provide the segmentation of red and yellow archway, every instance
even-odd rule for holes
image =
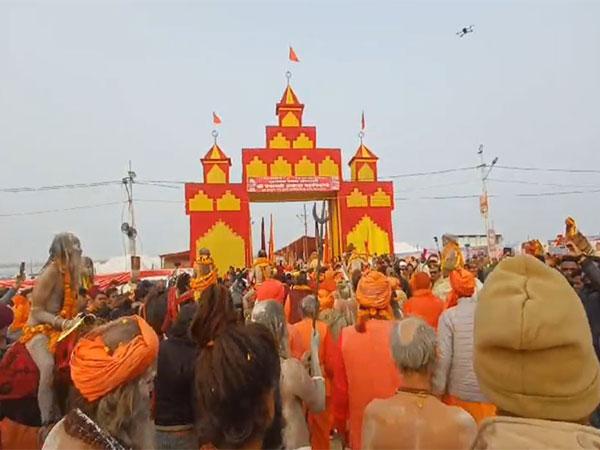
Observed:
[[[193,260],[199,248],[208,247],[221,274],[231,267],[251,266],[252,250],[249,202],[277,202],[327,200],[331,217],[328,234],[333,256],[339,256],[350,242],[361,252],[373,254],[385,254],[393,252],[392,212],[394,207],[393,182],[378,180],[378,157],[362,143],[349,163],[351,175],[350,181],[343,181],[341,149],[318,147],[316,127],[303,125],[304,104],[300,103],[292,87],[288,84],[276,109],[278,125],[266,127],[266,147],[242,149],[242,179],[240,183],[232,183],[230,179],[231,161],[216,142],[201,160],[204,175],[203,183],[187,183],[185,187],[186,212],[190,217],[190,256]]]

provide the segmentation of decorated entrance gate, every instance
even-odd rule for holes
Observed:
[[[392,213],[394,206],[393,182],[378,180],[378,157],[362,143],[350,161],[350,181],[343,181],[341,149],[337,148],[324,148],[317,145],[317,127],[303,125],[304,106],[299,100],[289,83],[275,109],[279,125],[266,127],[266,147],[242,149],[242,181],[232,184],[230,176],[231,160],[217,144],[217,140],[201,160],[203,168],[203,183],[187,183],[185,187],[186,212],[190,217],[190,256],[194,261],[198,249],[205,247],[210,249],[220,274],[230,267],[247,267],[251,265],[253,253],[249,202],[275,202],[327,200],[331,219],[328,225],[329,244],[334,257],[339,256],[351,242],[360,252],[372,254],[385,254],[393,252]]]

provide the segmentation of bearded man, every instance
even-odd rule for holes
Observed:
[[[77,312],[77,295],[79,288],[82,249],[79,239],[71,233],[60,233],[54,237],[49,250],[49,258],[35,284],[32,295],[32,305],[27,323],[23,328],[23,333],[20,340],[26,347],[39,370],[38,401],[44,431],[60,417],[56,403],[53,386],[55,361],[54,354],[57,341],[61,331],[69,328],[73,323],[73,318]]]
[[[138,316],[127,316],[97,328],[81,338],[75,346],[71,359],[71,377],[79,397],[75,402],[75,407],[50,431],[42,450],[86,450],[92,448],[122,450],[127,449],[138,450],[154,448],[154,432],[150,411],[150,395],[155,374],[155,362],[158,356],[159,342],[157,335],[150,325]]]

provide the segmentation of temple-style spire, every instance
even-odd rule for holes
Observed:
[[[304,106],[304,104],[300,103],[296,94],[290,84],[288,79],[288,83],[280,101],[276,106],[276,113],[278,117],[280,127],[298,127],[302,126],[302,117]]]
[[[218,132],[213,131],[214,143],[203,158],[200,160],[203,166],[204,176],[204,183],[211,184],[222,184],[229,183],[231,160],[222,150],[217,143]]]
[[[377,164],[378,158],[363,142],[364,133],[361,131],[360,138],[360,144],[355,154],[349,162],[349,165],[351,169],[351,181],[368,182],[377,181]]]

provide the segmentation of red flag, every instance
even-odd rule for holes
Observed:
[[[270,261],[274,261],[274,230],[272,214],[270,216],[270,230],[269,243],[268,256]]]
[[[290,45],[289,50],[289,60],[293,62],[299,62],[299,59],[294,50]]]
[[[222,123],[222,121],[220,117],[218,116],[216,112],[213,112],[213,123],[214,125],[218,125]]]
[[[364,111],[362,111],[361,120],[361,130],[364,130],[366,126]]]

